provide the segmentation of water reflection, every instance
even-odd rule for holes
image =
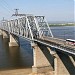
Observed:
[[[4,38],[3,41],[3,45],[5,49],[5,50],[8,54],[9,50],[9,38]]]
[[[22,46],[19,47],[9,47],[9,39],[8,38],[2,39],[2,36],[0,36],[0,71],[1,69],[16,69],[16,68],[27,68],[28,67],[28,68],[31,68],[33,63],[33,59],[32,58],[34,57],[32,56],[32,50],[28,48],[28,49],[26,48],[28,46],[29,47],[29,44],[26,43],[25,40],[24,41],[22,41],[22,43],[24,43]],[[24,46],[24,48],[22,48]],[[20,42],[21,42],[21,41]]]
[[[15,46],[16,47],[9,47],[9,52],[10,58],[10,62],[13,67],[19,67],[21,63],[20,62],[20,48]]]

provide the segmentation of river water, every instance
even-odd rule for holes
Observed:
[[[64,39],[75,39],[75,26],[62,26],[58,27],[51,27],[52,32],[54,36],[54,37]]]
[[[0,70],[3,69],[10,69],[14,68],[12,69],[21,68],[31,68],[33,64],[33,51],[30,45],[29,41],[27,41],[24,39],[20,38],[20,48],[16,47],[13,47],[9,48],[8,43],[8,39],[3,40],[1,36],[0,37]],[[75,26],[61,26],[63,27],[59,26],[61,27],[51,27],[52,32],[54,36],[54,37],[59,38],[67,39],[67,38],[71,39],[75,39]]]

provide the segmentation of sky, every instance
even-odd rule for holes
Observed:
[[[0,21],[4,16],[6,20],[7,19],[10,19],[12,14],[16,11],[13,10],[17,8],[18,10],[19,8],[19,13],[28,14],[38,15],[42,15],[46,17],[47,21],[68,21],[69,22],[74,21],[74,17],[75,17],[74,13],[75,9],[74,11],[75,7],[74,9],[75,5],[74,2],[75,0],[0,0]]]

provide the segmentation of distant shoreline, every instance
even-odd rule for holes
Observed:
[[[75,24],[49,24],[50,27],[54,27],[63,26],[75,26]]]

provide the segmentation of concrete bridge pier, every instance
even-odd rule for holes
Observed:
[[[3,38],[3,36],[1,28],[0,30],[0,38],[4,39]]]
[[[64,64],[60,58],[57,53],[53,56],[55,57],[54,60],[54,75],[70,75],[67,69]],[[65,59],[65,61],[66,61],[66,60]]]
[[[1,28],[0,31],[0,38],[3,42],[3,36]]]
[[[8,39],[9,37],[9,33],[6,31],[2,30],[3,38],[4,39]]]
[[[17,37],[17,36],[10,33],[9,38],[10,36],[9,43],[9,47],[14,46],[19,46],[19,37]]]
[[[9,33],[6,31],[2,30],[2,38],[4,43],[9,43]]]
[[[0,28],[0,37],[2,34],[2,30]]]
[[[53,58],[50,54],[49,50],[47,50],[47,47],[41,44],[35,44],[31,47],[33,47],[33,58],[34,62],[33,60],[34,63],[32,67],[32,73],[36,74],[40,73],[44,73],[53,72],[53,66],[52,68],[53,62]],[[50,75],[50,74],[49,73],[49,75]],[[53,74],[52,73],[52,75],[53,75]]]
[[[64,54],[60,52],[53,51],[52,54],[54,57],[54,75],[74,75],[75,73],[75,59],[73,59],[73,57],[69,55]]]

